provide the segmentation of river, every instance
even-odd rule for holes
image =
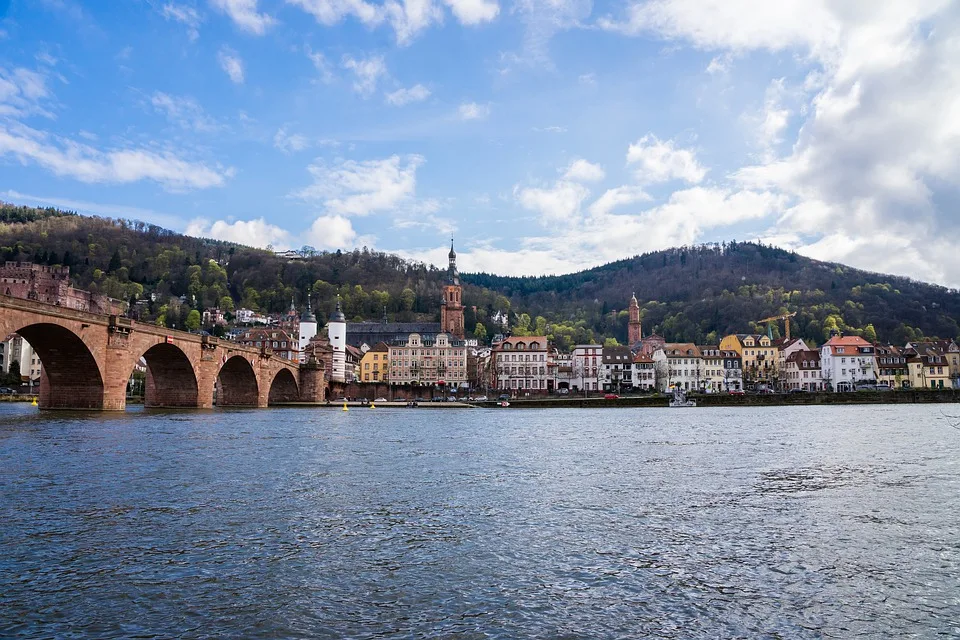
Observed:
[[[119,414],[38,413],[33,406],[0,404],[0,637],[457,638],[683,638],[960,637],[960,405],[557,410],[383,409],[285,409],[197,412],[130,411]]]

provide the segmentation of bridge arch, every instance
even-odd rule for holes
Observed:
[[[186,353],[178,346],[168,343],[159,343],[150,347],[140,356],[145,360],[147,369],[144,397],[144,406],[149,407],[194,408],[198,407],[199,386],[194,367]]]
[[[82,338],[73,331],[58,324],[41,322],[9,330],[4,329],[4,335],[15,332],[30,344],[42,364],[42,374],[39,403],[42,408],[102,409],[104,405],[104,385],[102,373],[96,358]]]
[[[259,387],[255,370],[248,360],[238,354],[228,358],[220,369],[217,379],[217,387],[218,391],[217,400],[217,406],[247,406],[258,407]]]
[[[268,399],[268,404],[272,404],[290,402],[297,402],[300,398],[299,388],[296,379],[290,369],[286,368],[281,368],[274,377],[270,385]]]

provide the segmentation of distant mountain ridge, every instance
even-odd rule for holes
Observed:
[[[726,333],[767,331],[758,319],[796,310],[792,334],[818,344],[834,329],[898,344],[923,337],[960,338],[960,293],[943,287],[809,259],[792,252],[755,243],[724,243],[651,252],[568,275],[535,277],[509,277],[482,273],[462,274],[468,332],[481,323],[487,336],[504,330],[492,320],[496,311],[512,311],[514,333],[545,332],[558,347],[607,339],[626,340],[627,304],[632,292],[640,299],[645,335],[655,330],[668,340],[715,344]],[[190,307],[249,306],[275,313],[287,309],[292,301],[301,308],[309,292],[321,322],[325,321],[339,292],[348,319],[430,321],[437,317],[445,270],[364,248],[348,252],[324,252],[299,260],[232,243],[191,237],[140,222],[81,216],[53,209],[40,209],[0,203],[0,249],[3,259],[69,265],[76,286],[129,300],[156,298],[142,310],[148,319],[183,320]],[[776,336],[784,331],[781,324],[768,328]]]

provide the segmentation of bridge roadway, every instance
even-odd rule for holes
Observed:
[[[217,406],[265,407],[272,403],[293,402],[324,402],[325,386],[323,364],[317,363],[299,364],[274,355],[269,348],[255,348],[215,338],[137,322],[121,316],[96,314],[9,296],[0,295],[0,339],[16,332],[31,345],[43,364],[38,401],[41,408],[58,409],[125,410],[127,382],[141,356],[146,362],[145,406],[153,407],[212,408],[215,395]]]

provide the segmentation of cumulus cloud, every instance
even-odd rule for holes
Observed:
[[[444,4],[448,6],[461,24],[468,25],[476,25],[494,20],[499,13],[500,8],[497,2],[489,0],[444,0]]]
[[[514,194],[518,202],[522,207],[538,213],[541,221],[545,224],[568,223],[579,217],[582,203],[590,194],[590,190],[578,183],[562,180],[550,187],[537,187],[515,188]]]
[[[458,113],[461,120],[477,120],[486,118],[490,113],[490,107],[487,105],[483,105],[473,102],[463,103],[459,106]]]
[[[319,249],[335,250],[353,248],[357,241],[357,235],[349,219],[341,215],[327,215],[316,218],[306,233],[307,243]]]
[[[173,20],[186,26],[188,35],[191,41],[196,41],[199,37],[199,27],[202,20],[196,9],[190,6],[173,3],[165,3],[161,10],[162,15],[168,20]]]
[[[403,106],[410,103],[423,101],[431,95],[431,91],[421,84],[417,84],[409,88],[401,88],[385,95],[386,102],[391,105],[396,106]]]
[[[0,124],[0,156],[10,155],[24,165],[37,165],[55,174],[88,183],[130,183],[148,179],[174,191],[222,186],[233,173],[231,169],[223,169],[185,160],[172,152],[133,148],[102,151],[69,139],[50,136],[43,132],[18,124]]]
[[[662,141],[652,134],[649,134],[629,146],[627,154],[627,163],[636,167],[635,171],[638,181],[644,184],[654,184],[678,179],[693,183],[698,183],[703,180],[707,170],[699,164],[693,151],[676,147],[673,140]]]
[[[598,164],[591,163],[583,159],[577,159],[571,163],[564,174],[564,179],[582,182],[594,182],[603,180],[605,176],[603,168]]]
[[[211,5],[231,18],[236,25],[243,31],[256,35],[263,35],[269,27],[275,24],[276,20],[267,14],[258,11],[258,0],[210,0]]]
[[[353,72],[355,79],[352,87],[356,92],[365,97],[370,97],[376,90],[378,81],[386,75],[387,71],[383,56],[371,56],[359,59],[345,54],[342,61],[343,68]]]
[[[230,222],[223,220],[218,220],[213,222],[203,219],[197,219],[190,222],[183,233],[191,236],[221,240],[261,248],[271,247],[275,249],[285,249],[290,247],[294,244],[296,239],[287,231],[275,225],[268,223],[263,217],[246,221],[242,220]]]
[[[243,84],[245,80],[243,62],[237,53],[228,47],[222,47],[218,53],[218,60],[221,67],[235,84]]]
[[[398,156],[394,155],[383,159],[363,161],[343,160],[331,166],[321,161],[309,166],[308,170],[314,180],[313,184],[292,194],[296,198],[321,204],[330,214],[363,216],[373,213],[396,210],[413,205],[416,188],[416,171],[426,161],[419,155]]]

